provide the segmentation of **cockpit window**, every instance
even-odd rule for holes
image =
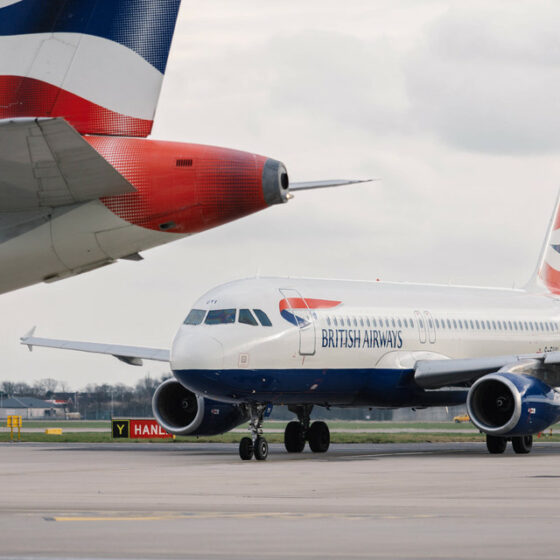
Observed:
[[[235,322],[236,310],[234,309],[223,309],[219,310],[211,310],[209,311],[204,324],[211,325],[222,324]]]
[[[270,327],[273,325],[272,324],[269,318],[265,312],[259,309],[252,309],[259,320],[262,326],[266,327]],[[329,324],[330,326],[330,322],[329,320]]]
[[[258,326],[258,323],[249,309],[240,309],[239,314],[238,322],[241,323],[250,325],[254,326]]]
[[[187,317],[184,322],[184,324],[189,325],[196,325],[201,324],[204,319],[206,312],[205,310],[196,309],[192,309],[189,313]]]

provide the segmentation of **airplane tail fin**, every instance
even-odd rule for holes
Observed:
[[[63,117],[82,134],[114,135],[144,137],[150,135],[181,0],[0,0],[0,119],[23,117]]]
[[[543,245],[541,251],[536,269],[531,279],[525,288],[530,291],[538,291],[549,292],[556,295],[560,295],[560,191],[559,191]]]

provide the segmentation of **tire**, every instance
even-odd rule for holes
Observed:
[[[265,438],[261,437],[257,437],[254,446],[254,453],[255,459],[262,461],[267,459],[268,453],[268,444]]]
[[[507,445],[507,439],[503,437],[487,435],[486,438],[486,442],[487,448],[490,454],[501,454],[505,452]]]
[[[512,446],[516,454],[527,454],[531,452],[533,441],[533,435],[527,435],[529,436],[512,437]]]
[[[284,434],[284,444],[288,453],[300,453],[303,451],[306,442],[303,427],[300,422],[295,421],[291,421],[286,426]]]
[[[251,460],[253,456],[254,449],[253,448],[253,443],[252,439],[248,437],[245,437],[241,439],[239,446],[239,455],[242,460]]]
[[[316,453],[324,453],[328,450],[330,443],[330,434],[329,429],[326,423],[321,421],[317,421],[312,423],[307,435],[309,445],[312,451]]]

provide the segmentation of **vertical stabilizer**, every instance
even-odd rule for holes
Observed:
[[[547,291],[560,296],[560,191],[559,191],[544,242],[541,251],[537,267],[532,277],[526,288],[531,291]]]
[[[0,119],[20,117],[63,117],[81,133],[145,137],[150,135],[181,0],[0,0]]]

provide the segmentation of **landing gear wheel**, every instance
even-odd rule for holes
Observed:
[[[316,421],[311,424],[307,436],[310,448],[314,452],[319,453],[323,453],[328,450],[330,443],[330,433],[327,424],[321,421]]]
[[[254,446],[254,453],[255,459],[260,460],[266,460],[268,453],[268,444],[265,438],[261,437],[257,437]]]
[[[531,452],[533,441],[533,436],[531,435],[526,436],[512,437],[512,444],[515,454],[527,454]]]
[[[251,460],[253,456],[254,449],[253,447],[253,443],[252,439],[248,437],[245,437],[241,439],[239,446],[239,455],[242,460]]]
[[[306,443],[304,429],[300,422],[296,421],[291,421],[286,426],[284,434],[284,443],[286,450],[290,453],[302,453]]]
[[[503,437],[497,436],[486,435],[486,442],[487,448],[490,454],[502,454],[506,449],[507,443],[507,439]]]

